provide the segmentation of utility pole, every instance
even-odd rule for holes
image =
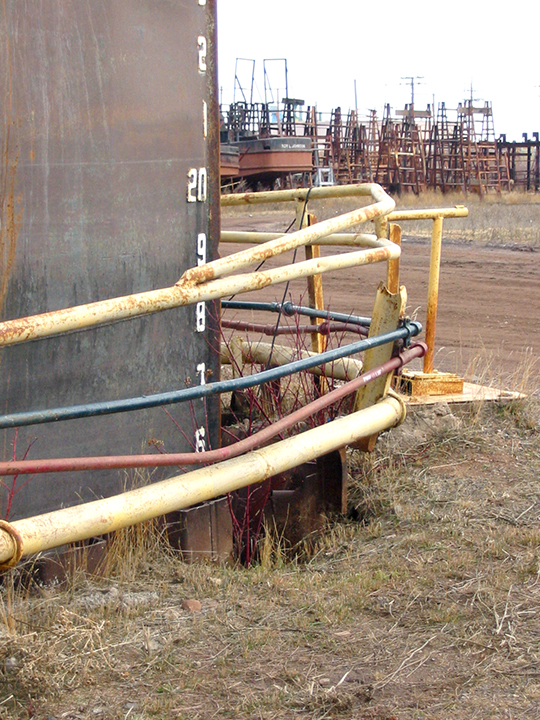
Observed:
[[[405,84],[410,84],[411,92],[411,104],[410,113],[414,111],[414,95],[415,81],[423,80],[425,76],[406,76],[401,78],[403,80],[408,82]],[[416,84],[422,84],[417,82]]]

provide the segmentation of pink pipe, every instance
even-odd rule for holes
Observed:
[[[279,420],[261,431],[230,446],[204,452],[137,455],[47,459],[0,462],[0,476],[103,469],[121,469],[147,467],[197,465],[208,464],[236,457],[266,442],[301,421],[309,417],[377,378],[403,366],[414,358],[421,357],[427,352],[427,345],[421,341],[413,344],[399,355],[378,367],[359,376],[353,380],[319,398],[289,415]]]
[[[278,335],[304,333],[319,333],[323,335],[328,335],[332,332],[349,332],[361,335],[367,336],[369,328],[349,323],[333,322],[325,321],[317,325],[281,326],[277,328],[271,324],[261,324],[242,321],[222,319],[221,322],[222,327],[244,331],[257,332],[267,335]]]

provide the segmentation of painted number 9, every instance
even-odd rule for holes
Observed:
[[[206,240],[207,242],[206,233],[199,233],[197,239],[197,266],[205,265],[207,261]]]

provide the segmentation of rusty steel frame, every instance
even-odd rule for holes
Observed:
[[[296,133],[299,138],[310,138],[312,142],[312,170],[314,174],[326,169],[338,183],[377,182],[392,191],[419,193],[428,188],[449,191],[476,192],[481,195],[489,191],[511,190],[514,182],[538,192],[540,173],[538,159],[539,138],[527,148],[527,136],[521,144],[507,143],[504,136],[495,141],[491,103],[486,101],[482,107],[475,107],[470,99],[458,105],[456,120],[449,120],[445,102],[439,103],[438,109],[428,106],[426,110],[417,110],[412,103],[392,116],[390,105],[386,103],[381,119],[373,109],[368,120],[360,122],[356,109],[344,115],[338,107],[325,114],[323,121],[315,106],[308,106],[302,121],[297,122]],[[268,129],[262,121],[249,125],[250,132],[256,137],[264,138]],[[258,116],[256,104],[243,110],[247,117]],[[516,158],[521,167],[515,175]],[[519,151],[521,147],[526,148],[521,159]],[[311,174],[304,171],[302,182]],[[229,129],[235,133],[234,119]],[[533,150],[536,154],[531,173]]]

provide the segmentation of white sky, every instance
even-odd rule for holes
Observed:
[[[415,85],[415,107],[422,110],[428,103],[445,101],[449,120],[454,120],[457,103],[470,96],[471,82],[476,106],[487,100],[492,102],[496,136],[506,132],[508,140],[521,140],[522,132],[540,131],[540,67],[537,35],[540,17],[540,3],[529,0],[514,0],[510,5],[479,0],[453,0],[443,3],[432,0],[369,2],[362,0],[218,0],[219,82],[224,104],[232,101],[236,57],[255,59],[255,101],[264,100],[263,59],[286,58],[288,63],[289,97],[305,99],[306,105],[317,105],[318,111],[327,112],[340,105],[344,113],[355,106],[354,83],[356,79],[359,114],[375,108],[380,118],[385,102],[390,103],[393,111],[411,100],[410,84],[402,77],[423,76]],[[283,63],[270,63],[272,88],[280,87],[280,98],[284,96]],[[239,64],[242,85],[249,90],[251,66],[245,62]]]

